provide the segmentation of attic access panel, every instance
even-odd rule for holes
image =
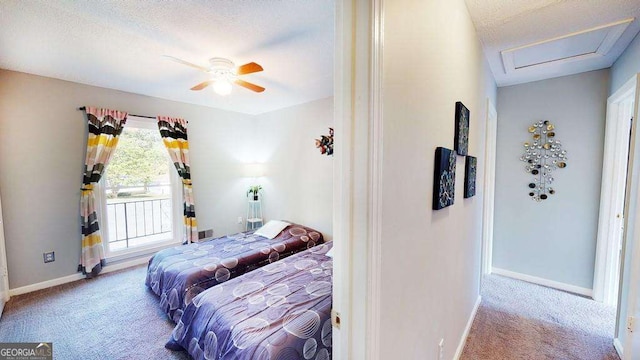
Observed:
[[[605,25],[538,42],[506,50],[501,52],[505,73],[513,73],[522,70],[547,65],[564,63],[572,61],[586,60],[607,55],[629,25],[635,19],[631,18]]]

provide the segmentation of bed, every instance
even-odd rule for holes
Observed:
[[[321,233],[313,229],[297,224],[290,224],[273,239],[257,235],[250,231],[226,236],[198,243],[178,246],[160,251],[150,259],[145,284],[160,297],[160,305],[169,318],[177,322],[182,314],[182,309],[198,294],[206,289],[278,260],[320,244],[324,241]]]
[[[308,359],[327,360],[331,358],[332,340],[331,312],[332,304],[332,259],[325,254],[331,247],[330,241],[284,259],[200,293],[185,309],[181,318],[174,329],[166,347],[172,350],[186,350],[193,359],[274,360],[287,360]]]

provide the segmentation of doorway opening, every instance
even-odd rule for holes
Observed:
[[[630,135],[635,103],[635,87],[624,87],[608,99],[605,135],[605,143],[598,233],[594,279],[594,300],[616,307],[618,302],[621,262],[622,242],[624,230],[625,195],[626,195],[629,154]]]
[[[629,200],[634,197],[633,157],[635,118],[637,102],[637,76],[635,76],[608,98],[602,183],[594,280],[593,299],[616,308],[616,320],[614,346],[621,358],[624,352],[622,344],[627,336],[623,329],[627,319],[628,307],[627,300],[632,284],[624,284],[623,274],[626,267],[633,265],[625,255],[626,243],[634,238],[630,234],[629,224],[633,224],[635,210]]]

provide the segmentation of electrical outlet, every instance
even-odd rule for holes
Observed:
[[[52,252],[47,252],[43,253],[44,263],[54,262],[55,260],[55,255],[54,251],[50,251]]]
[[[243,222],[243,218],[242,217],[238,217],[237,219],[237,223],[240,224],[244,223]]]
[[[438,345],[439,347],[439,352],[438,359],[440,360],[444,360],[444,338],[442,338],[439,343]]]

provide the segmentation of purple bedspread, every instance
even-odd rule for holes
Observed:
[[[332,247],[330,242],[289,257],[200,293],[185,309],[166,347],[173,350],[186,350],[196,360],[209,359],[232,360],[288,360],[307,359],[326,360],[331,359],[332,339],[331,311],[332,305],[332,259],[324,254]]]
[[[150,259],[145,283],[155,293],[160,296],[160,305],[174,323],[180,319],[184,307],[189,304],[196,295],[209,288],[225,281],[324,242],[321,233],[310,228],[293,224],[283,230],[278,236],[271,240],[261,236],[254,235],[252,231],[230,235],[199,243],[178,246],[160,251]]]

